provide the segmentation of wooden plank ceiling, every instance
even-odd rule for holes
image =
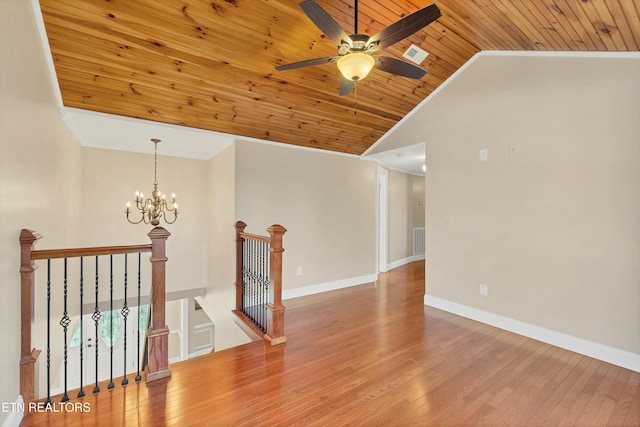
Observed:
[[[418,81],[375,70],[357,86],[357,116],[354,112],[355,95],[338,97],[339,73],[334,63],[280,72],[273,66],[318,57],[336,55],[337,46],[320,32],[297,5],[300,0],[39,0],[62,95],[65,106],[334,151],[361,154],[476,53],[482,50],[547,51],[638,51],[640,47],[640,0],[436,0],[443,16],[423,30],[384,50],[385,55],[401,58],[412,43],[431,53],[421,65],[429,73]],[[429,4],[431,0],[359,0],[359,32],[372,35],[403,16]],[[349,33],[353,32],[354,9],[352,0],[316,0]]]

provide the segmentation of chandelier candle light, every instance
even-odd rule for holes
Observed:
[[[176,202],[176,197],[174,192],[172,196],[171,206],[167,201],[165,195],[158,190],[157,171],[157,144],[162,141],[158,139],[150,139],[154,144],[155,154],[153,191],[151,198],[144,199],[144,194],[136,191],[136,207],[139,211],[140,219],[136,221],[132,221],[130,217],[131,212],[130,210],[131,206],[130,202],[127,202],[125,211],[127,220],[133,224],[138,224],[142,222],[156,226],[158,226],[162,217],[167,224],[172,224],[176,221],[178,213],[178,206]],[[173,215],[172,221],[167,215],[170,211]]]

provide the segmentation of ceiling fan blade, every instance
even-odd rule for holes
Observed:
[[[282,71],[311,66],[319,65],[327,63],[334,62],[339,58],[335,57],[322,57],[320,58],[310,59],[282,65],[276,66],[275,69],[279,71]]]
[[[369,43],[378,42],[377,49],[381,49],[390,46],[411,35],[420,29],[425,27],[442,15],[440,10],[435,4],[431,4],[416,11],[404,17],[390,25],[374,35],[369,39]]]
[[[352,45],[350,37],[330,15],[320,6],[313,0],[307,0],[299,3],[299,6],[312,22],[328,37],[339,45],[344,41]]]
[[[415,79],[421,79],[427,72],[427,71],[419,67],[407,62],[391,57],[382,56],[377,58],[379,62],[376,66],[378,69],[392,74]]]
[[[355,82],[348,80],[341,75],[339,91],[339,96],[344,96],[350,94],[353,89],[355,85]]]

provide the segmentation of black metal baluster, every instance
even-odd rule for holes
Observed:
[[[248,303],[247,299],[248,289],[248,276],[247,272],[248,266],[248,244],[247,239],[243,239],[243,243],[242,241],[243,249],[242,272],[243,272],[242,293],[242,302],[243,306],[242,309],[243,313],[247,314],[247,307]]]
[[[113,325],[114,321],[113,302],[113,253],[110,256],[110,294],[109,329],[110,359],[110,382],[107,389],[113,389],[115,385],[113,381],[113,349],[114,345],[113,336]]]
[[[269,248],[269,252],[267,256],[267,286],[270,287],[273,285],[271,274],[270,264],[271,260],[270,253],[271,255],[271,251]],[[269,293],[271,292],[270,290]]]
[[[128,275],[128,264],[127,262],[128,258],[126,252],[124,255],[124,302],[123,307],[121,311],[124,321],[124,372],[124,377],[121,383],[123,386],[128,384],[127,373],[127,318],[130,311],[127,304],[127,297]]]
[[[262,269],[263,265],[262,258],[263,256],[264,242],[260,241],[255,241],[258,246],[258,271],[257,269],[256,274],[258,285],[258,292],[257,296],[258,300],[258,304],[256,304],[256,309],[258,312],[259,323],[260,329],[264,329],[264,320],[262,316],[262,311],[263,297],[262,295],[264,292],[262,281]]]
[[[256,311],[257,301],[257,282],[256,278],[257,262],[258,261],[257,256],[257,241],[252,239],[252,252],[251,250],[253,260],[252,263],[252,294],[251,292],[252,297],[252,301],[251,305],[252,309],[252,316],[256,324],[257,322],[257,315]]]
[[[248,292],[248,296],[247,309],[250,314],[250,319],[254,320],[252,313],[253,289],[253,252],[252,254],[253,246],[253,240],[248,240],[248,285],[249,289]]]
[[[251,268],[251,281],[252,285],[251,298],[251,315],[253,316],[253,320],[256,325],[260,326],[257,309],[258,305],[258,277],[256,274],[258,270],[258,240],[252,240],[251,243],[253,248],[251,252],[253,257],[253,262]]]
[[[262,330],[264,326],[263,308],[264,302],[264,287],[262,274],[263,264],[263,254],[264,242],[260,241],[256,243],[258,243],[259,247],[258,251],[259,263],[258,269],[259,268],[257,276],[258,278],[258,300],[257,309],[259,314],[260,322],[260,326]]]
[[[51,260],[47,258],[47,393],[46,406],[51,405],[51,398],[50,393],[51,389],[50,384],[50,365],[51,360],[50,331],[51,305]]]
[[[265,248],[264,263],[264,279],[265,289],[264,302],[265,324],[265,331],[266,333],[267,319],[267,305],[269,302],[269,253],[270,249],[269,243],[265,243],[264,248]]]
[[[267,313],[268,293],[268,289],[267,274],[266,269],[267,263],[266,259],[268,256],[268,252],[269,244],[265,242],[263,246],[263,253],[262,257],[263,263],[263,302],[262,306],[263,316],[264,321],[263,322],[264,331],[266,332],[267,328]]]
[[[260,327],[259,320],[259,283],[258,279],[259,257],[259,241],[255,240],[253,242],[254,249],[253,276],[252,274],[254,284],[253,299],[253,315],[255,323]]]
[[[250,288],[249,287],[250,284],[249,279],[249,252],[250,248],[248,239],[245,239],[243,243],[245,247],[245,259],[243,264],[245,280],[243,282],[243,286],[244,290],[243,295],[243,312],[248,315],[249,297]]]
[[[262,322],[260,310],[260,302],[262,299],[260,296],[260,264],[262,261],[260,258],[260,253],[262,250],[262,242],[256,239],[256,269],[255,273],[256,281],[256,319],[261,330],[262,329],[261,322]]]
[[[247,265],[248,276],[247,309],[249,313],[251,313],[250,317],[253,321],[253,315],[252,317],[251,309],[253,294],[253,278],[252,280],[253,274],[252,268],[253,262],[253,254],[252,252],[253,244],[252,240],[248,240],[248,267]]]
[[[263,329],[266,333],[267,325],[267,312],[268,294],[268,290],[267,273],[266,268],[267,266],[266,257],[268,257],[268,250],[269,246],[268,243],[264,242],[263,245],[262,257],[261,257],[263,265],[262,279],[263,289],[262,291],[263,295],[262,311],[263,313]]]
[[[63,290],[63,316],[59,323],[63,328],[63,337],[64,341],[63,354],[64,378],[64,393],[61,399],[62,403],[69,400],[67,389],[68,372],[68,354],[67,335],[68,327],[70,323],[70,319],[68,315],[67,304],[68,287],[67,270],[67,259],[65,256],[64,261]]]
[[[247,272],[248,266],[248,243],[246,239],[243,239],[243,267],[242,265],[243,271],[243,311],[246,315],[247,311],[248,301],[247,302],[248,290],[248,276]]]
[[[255,308],[256,306],[257,296],[256,287],[257,289],[256,274],[257,258],[256,253],[256,249],[257,245],[255,240],[251,240],[251,247],[252,245],[251,254],[252,258],[251,267],[251,288],[252,286],[251,295],[251,308],[252,318],[254,321],[254,323],[257,323],[257,317]]]
[[[136,383],[141,381],[140,368],[141,359],[140,352],[140,320],[141,298],[141,254],[139,251],[138,256],[138,260],[137,283],[137,304],[138,310],[137,330],[137,374],[135,378]]]
[[[262,242],[256,240],[255,244],[256,246],[255,278],[256,284],[256,291],[255,295],[256,299],[255,306],[255,312],[256,322],[260,329],[262,329],[262,323],[261,308],[260,306],[262,301],[261,292],[261,265],[262,261],[261,256],[262,246]]]
[[[269,288],[272,286],[271,278],[272,280],[272,278],[270,274],[271,270],[270,269],[270,259],[271,261],[270,253],[271,255],[270,242],[268,245],[268,249],[266,257],[267,266],[266,269],[266,275],[267,295],[269,296],[271,292]]]
[[[247,271],[247,280],[246,303],[246,311],[247,315],[251,318],[250,314],[251,298],[251,259],[252,261],[251,254],[251,240],[247,239],[247,263],[246,267]]]
[[[83,315],[83,294],[84,290],[83,288],[84,284],[83,275],[83,257],[80,257],[80,320],[79,324],[80,332],[80,362],[79,366],[80,372],[80,389],[77,395],[78,398],[86,396],[83,387],[83,351],[84,343],[83,326],[84,322]]]
[[[265,265],[264,270],[264,304],[265,326],[265,332],[267,332],[268,322],[268,311],[267,307],[269,303],[270,289],[270,276],[269,271],[270,247],[270,243],[265,242],[265,250],[264,261]]]
[[[98,261],[98,255],[95,258],[95,305],[94,312],[92,318],[94,322],[95,328],[95,385],[92,393],[100,392],[100,388],[98,382],[99,377],[98,376],[99,337],[99,322],[101,315],[98,304],[99,298],[98,294],[99,284]]]

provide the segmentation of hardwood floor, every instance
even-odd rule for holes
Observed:
[[[533,425],[614,426],[640,426],[640,373],[631,371],[422,305],[424,285],[424,262],[415,262],[382,275],[376,283],[285,301],[287,345],[270,348],[260,341],[172,365],[172,379],[159,384],[131,384],[88,396],[77,401],[89,404],[90,412],[34,413],[25,416],[22,426],[204,426],[330,426],[413,425],[436,426],[523,426]]]

